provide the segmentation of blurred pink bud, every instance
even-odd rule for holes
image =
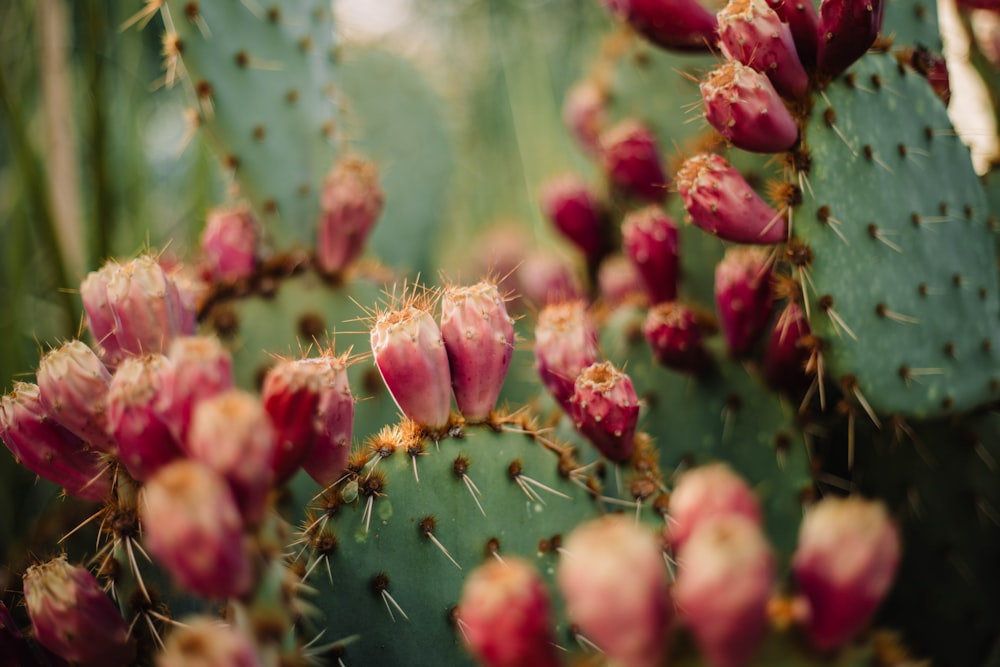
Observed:
[[[679,302],[674,301],[658,304],[650,308],[643,326],[643,333],[658,363],[666,367],[686,373],[698,374],[706,370],[711,364],[711,359],[703,344],[702,328],[698,317],[690,308]]]
[[[678,287],[680,269],[678,228],[674,220],[665,213],[657,206],[651,206],[627,214],[622,223],[623,246],[625,251],[637,268],[644,284],[646,293],[653,304],[676,299]]]
[[[716,18],[695,0],[602,0],[609,11],[621,20],[626,22],[637,32],[664,49],[679,51],[707,51],[713,48],[716,41]]]
[[[115,337],[115,319],[108,299],[107,288],[113,274],[119,266],[110,260],[98,270],[90,272],[82,282],[80,288],[81,297],[89,329],[95,341],[95,348],[102,359],[113,368],[124,354]]]
[[[790,149],[798,140],[799,131],[796,122],[765,75],[736,61],[729,61],[712,72],[700,86],[701,95],[704,103],[706,119],[721,135],[735,146],[744,150],[763,153],[779,153]]]
[[[666,532],[670,543],[675,552],[680,550],[697,527],[713,517],[731,515],[742,516],[760,526],[762,521],[758,500],[746,482],[725,463],[714,463],[693,468],[683,474],[670,496],[669,519]]]
[[[598,450],[609,460],[619,463],[629,460],[634,450],[634,439],[639,413],[639,402],[631,380],[626,374],[617,369],[609,362],[600,362],[588,366],[576,378],[574,392],[570,400],[570,415],[577,430],[591,441]]]
[[[238,629],[219,620],[207,617],[186,618],[171,631],[161,653],[157,656],[156,667],[263,667],[257,648],[253,640]]]
[[[380,185],[378,169],[374,163],[356,156],[348,156],[337,162],[325,180],[320,197],[322,213],[318,227],[316,261],[319,269],[327,273],[336,273],[344,270],[362,254],[366,242],[384,206],[384,195]]]
[[[779,317],[770,335],[765,353],[763,370],[765,379],[772,387],[793,393],[804,389],[810,381],[805,368],[809,358],[809,351],[804,341],[810,333],[810,328],[803,312],[797,304],[790,302]]]
[[[798,55],[790,28],[768,4],[766,0],[730,0],[729,4],[717,13],[720,44],[724,55],[766,75],[781,95],[790,98],[798,98],[806,92],[809,84],[809,78]]]
[[[597,331],[587,312],[586,302],[578,300],[546,306],[539,314],[535,330],[535,347],[536,367],[543,383],[556,400],[567,410],[574,391],[576,378],[585,368],[597,362],[599,354]]]
[[[215,208],[209,212],[206,226],[201,236],[201,250],[208,270],[217,281],[230,282],[250,278],[254,273],[258,258],[259,232],[255,219],[247,205],[229,208]]]
[[[882,27],[885,5],[885,0],[822,0],[820,4],[818,33],[819,37],[817,64],[819,71],[830,77],[837,76],[865,54],[874,43]]]
[[[550,251],[539,250],[530,254],[522,260],[516,271],[517,291],[527,301],[539,307],[543,307],[548,304],[579,298],[581,294],[581,287],[571,267],[563,257]]]
[[[629,196],[651,203],[659,203],[665,199],[669,182],[662,166],[657,139],[651,130],[637,120],[632,119],[623,121],[602,133],[600,140],[602,166],[613,187]]]
[[[543,184],[540,197],[542,210],[547,219],[551,221],[560,233],[577,247],[589,262],[596,262],[610,250],[610,230],[606,216],[604,205],[583,179],[574,174],[563,174],[550,179]]]
[[[738,358],[748,353],[769,321],[773,310],[773,296],[771,282],[771,270],[766,249],[757,247],[730,247],[715,270],[715,299],[721,329],[730,353]]]
[[[604,302],[612,308],[616,308],[621,305],[634,302],[646,303],[646,289],[644,281],[632,259],[618,254],[607,257],[603,260],[599,268],[597,277],[600,294]]]
[[[581,149],[591,155],[598,155],[600,147],[599,138],[605,124],[606,116],[607,93],[595,81],[587,79],[577,83],[567,92],[562,110],[562,119]]]
[[[186,448],[188,427],[196,404],[200,401],[230,389],[234,383],[231,355],[218,339],[212,336],[184,336],[174,340],[167,351],[168,364],[162,368],[161,386],[159,390],[155,408],[182,448]]]
[[[341,478],[350,454],[354,422],[355,400],[350,388],[348,375],[349,353],[338,356],[327,354],[321,358],[328,368],[328,380],[321,389],[316,410],[314,442],[302,461],[302,468],[320,485],[326,487]]]

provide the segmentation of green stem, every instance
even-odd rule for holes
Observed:
[[[82,5],[86,39],[88,43],[86,69],[91,101],[88,120],[92,158],[89,164],[92,182],[95,240],[94,252],[90,260],[92,265],[102,262],[111,255],[111,240],[116,219],[113,192],[110,186],[107,149],[108,137],[107,129],[108,125],[106,102],[105,49],[109,43],[108,28],[109,21],[107,4],[99,0],[89,0]]]

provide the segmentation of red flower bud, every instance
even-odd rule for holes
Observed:
[[[543,383],[556,400],[566,409],[573,394],[577,376],[586,368],[598,360],[599,352],[596,329],[587,313],[585,301],[572,301],[548,306],[539,313],[535,331],[535,345],[536,367]]]
[[[679,250],[679,235],[676,223],[658,207],[651,206],[628,214],[622,222],[623,245],[626,252],[636,266],[643,281],[646,293],[653,304],[676,299],[678,287],[680,267]]]
[[[379,183],[378,169],[373,163],[359,157],[344,157],[335,165],[326,179],[320,197],[322,216],[319,222],[316,253],[317,266],[324,272],[333,273],[342,271],[362,254],[366,242],[384,206],[384,195]]]
[[[627,375],[617,369],[609,362],[591,364],[576,377],[574,392],[570,400],[570,415],[577,430],[591,441],[600,452],[609,460],[620,463],[630,459],[634,450],[634,439],[639,413],[639,402],[631,380]]]
[[[628,23],[632,28],[652,42],[666,49],[680,51],[709,51],[716,42],[716,22],[712,14],[694,0],[603,0],[603,4],[619,19]]]
[[[662,167],[657,140],[651,130],[637,120],[626,120],[605,131],[601,136],[601,160],[603,168],[613,187],[630,196],[652,203],[660,203],[667,194],[668,179]]]
[[[738,148],[761,153],[777,153],[790,149],[798,140],[798,126],[766,76],[735,61],[729,61],[711,73],[708,79],[700,85],[706,119],[720,134]]]
[[[806,92],[809,82],[808,76],[798,55],[790,28],[764,0],[730,0],[729,4],[718,13],[719,34],[722,51],[729,59],[738,61],[766,75],[780,94],[789,98],[798,98]]]
[[[720,326],[728,348],[732,355],[739,357],[748,353],[770,319],[773,306],[773,297],[771,283],[771,273],[767,250],[755,247],[732,247],[727,250],[723,259],[717,266],[715,272],[715,297]]]

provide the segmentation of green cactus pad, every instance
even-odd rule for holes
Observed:
[[[987,224],[987,204],[965,147],[953,130],[944,107],[921,76],[899,66],[891,55],[869,54],[817,98],[804,136],[811,163],[803,204],[794,212],[792,258],[794,275],[804,266],[811,329],[825,340],[824,363],[852,399],[878,413],[926,417],[970,409],[997,395],[999,375],[996,359],[1000,349],[997,315],[1000,305],[993,235]]]
[[[940,54],[943,49],[938,19],[936,2],[927,0],[886,0],[882,31],[881,35],[892,39],[894,47],[916,46],[918,45]]]

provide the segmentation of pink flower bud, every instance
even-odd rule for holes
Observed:
[[[808,88],[809,78],[798,56],[790,28],[764,0],[730,0],[729,4],[718,13],[718,26],[721,48],[728,59],[737,61],[766,75],[781,95],[790,98],[800,98]]]
[[[102,359],[111,366],[114,367],[123,354],[115,337],[115,319],[108,299],[107,288],[113,274],[119,267],[115,262],[109,261],[97,271],[90,272],[82,282],[80,288],[81,297],[89,329],[95,342],[95,348]]]
[[[716,42],[716,18],[695,0],[603,0],[603,4],[619,19],[628,23],[634,30],[662,48],[678,51],[709,51]]]
[[[653,304],[676,299],[679,279],[679,238],[677,224],[657,206],[652,206],[627,214],[622,223],[623,247],[637,268],[644,284],[646,293]]]
[[[342,271],[362,254],[365,244],[384,206],[384,195],[379,183],[378,168],[371,162],[356,156],[349,156],[338,161],[326,178],[320,197],[322,215],[319,221],[316,254],[317,265],[323,272],[334,273]]]
[[[174,340],[168,349],[168,363],[161,370],[162,377],[155,408],[181,447],[186,448],[188,428],[193,412],[198,401],[217,395],[231,388],[234,383],[231,355],[216,337],[208,336],[184,336]]]
[[[882,503],[856,497],[844,498],[829,497],[818,503],[807,511],[800,527],[798,547],[792,562],[794,578],[800,592],[808,601],[811,610],[806,630],[814,646],[821,650],[829,650],[844,645],[866,626],[888,591],[894,579],[900,555],[900,540],[898,532]]]
[[[829,77],[836,77],[865,54],[874,43],[882,26],[885,4],[884,0],[822,0],[820,4],[818,33],[819,39],[817,58],[818,70]]]
[[[597,331],[587,312],[586,303],[580,300],[546,306],[539,314],[535,330],[535,345],[536,367],[543,383],[556,400],[567,410],[575,388],[576,377],[587,367],[597,362],[599,355]]]
[[[217,281],[230,282],[250,278],[253,274],[257,264],[259,233],[256,222],[248,206],[239,206],[232,208],[216,208],[209,212],[206,226],[201,237],[201,249],[208,270]]]
[[[25,602],[37,641],[48,650],[72,664],[84,667],[111,667],[130,665],[136,658],[136,643],[129,636],[129,628],[116,606],[105,593],[96,579],[87,569],[69,564],[64,555],[45,563],[29,567],[23,578]]]
[[[675,552],[680,550],[697,527],[714,517],[732,515],[742,516],[758,525],[762,522],[761,514],[757,498],[746,482],[725,463],[715,463],[696,467],[683,474],[670,496],[669,513],[670,517],[666,531],[671,545]]]
[[[126,353],[135,354],[159,353],[165,351],[175,336],[193,333],[194,316],[183,303],[176,285],[152,256],[142,256],[116,268],[111,275],[107,285],[107,297],[115,322],[115,337],[120,348]]]
[[[243,540],[242,530],[243,522],[235,500],[225,481],[203,463],[183,459],[164,466],[144,485],[140,502],[140,511],[145,543],[151,553],[181,587],[202,597],[225,598],[242,595],[248,591],[253,582],[251,560]]]
[[[111,375],[96,353],[82,342],[75,339],[48,353],[41,359],[37,372],[37,379],[42,402],[49,414],[61,425],[88,444],[93,449],[110,454],[116,453],[117,447],[113,438],[108,435],[105,406]]]
[[[377,367],[396,404],[407,418],[432,430],[442,429],[449,421],[452,389],[448,358],[440,328],[428,311],[414,306],[404,306],[397,309],[392,309],[380,315],[370,333],[372,353]]]
[[[639,402],[631,380],[627,375],[617,369],[609,362],[591,364],[576,377],[574,392],[570,400],[570,415],[577,430],[591,441],[602,454],[610,460],[619,463],[629,460],[634,450],[634,439],[639,413]]]
[[[108,411],[108,427],[118,444],[120,460],[133,478],[142,481],[147,479],[162,466],[181,456],[181,448],[155,407],[162,389],[162,379],[169,361],[159,354],[128,358],[121,363],[112,378],[107,399]]]
[[[730,353],[737,357],[745,355],[751,348],[770,319],[773,305],[771,274],[767,251],[763,248],[749,247],[730,247],[715,271],[715,298],[721,329]]]
[[[184,619],[183,623],[174,628],[166,640],[163,651],[157,656],[156,667],[263,667],[253,640],[236,628],[221,621],[207,617]]]
[[[12,392],[0,398],[0,436],[17,461],[32,472],[64,488],[68,494],[92,501],[104,501],[112,490],[109,467],[96,452],[87,447],[86,443],[57,423],[44,408],[37,385],[15,381]]]
[[[326,487],[341,478],[350,454],[354,420],[355,400],[350,389],[348,375],[349,355],[334,356],[330,354],[322,357],[328,367],[329,379],[321,389],[315,417],[315,433],[313,445],[302,460],[302,468],[320,485]]]
[[[653,353],[654,357],[661,365],[683,372],[695,374],[701,373],[711,365],[711,359],[703,345],[701,325],[698,318],[690,308],[675,301],[661,303],[649,309],[643,328],[643,333]]]
[[[591,155],[598,155],[600,147],[599,138],[605,124],[606,116],[607,93],[597,82],[588,79],[577,83],[567,92],[562,110],[562,119],[581,149]]]
[[[705,231],[728,241],[753,244],[776,244],[786,240],[788,233],[788,224],[785,217],[762,200],[734,167],[719,155],[706,153],[694,156],[684,162],[676,177],[678,190],[684,200],[685,208],[695,224]]]
[[[198,402],[193,414],[187,445],[188,451],[192,457],[206,464],[226,480],[245,521],[250,524],[258,522],[265,513],[267,496],[273,481],[271,465],[277,445],[277,434],[268,415],[257,398],[240,390],[233,389]]]
[[[466,579],[458,609],[462,637],[469,649],[481,664],[490,667],[556,667],[561,663],[557,658],[548,593],[540,576],[530,564],[520,558],[515,557],[497,561],[489,561],[478,567]]]
[[[633,302],[646,303],[646,289],[644,281],[632,259],[621,255],[613,255],[604,259],[599,268],[597,277],[600,294],[604,302],[613,309],[621,305]]]
[[[673,611],[666,570],[660,545],[654,534],[624,515],[609,515],[581,525],[565,539],[556,575],[558,585],[565,599],[567,615],[585,637],[596,644],[612,662],[633,667],[652,667],[662,664],[667,648],[668,630]]]
[[[565,237],[575,245],[589,262],[596,262],[610,250],[610,230],[603,204],[591,190],[583,179],[573,174],[563,174],[549,180],[543,185],[540,198],[543,213]]]
[[[765,353],[763,369],[765,379],[769,385],[777,389],[794,393],[805,389],[809,381],[805,369],[809,356],[809,351],[804,343],[810,332],[809,326],[804,314],[797,304],[790,302],[779,317],[770,335]]]
[[[563,257],[550,251],[539,250],[522,259],[516,271],[517,291],[526,301],[540,307],[553,303],[580,298],[582,293],[580,285],[571,267]]]
[[[742,667],[750,662],[768,627],[767,607],[775,581],[775,564],[773,554],[758,524],[740,515],[719,515],[706,520],[696,528],[678,554],[678,574],[673,588],[679,610],[709,665],[713,667]]]
[[[728,61],[710,74],[708,79],[700,85],[706,119],[720,134],[738,148],[761,153],[778,153],[789,149],[798,141],[798,126],[766,76],[735,61]]]
[[[176,288],[182,308],[184,322],[181,329],[185,334],[194,334],[197,330],[197,317],[199,310],[204,303],[211,290],[211,286],[199,273],[195,268],[189,265],[178,263],[167,269],[167,276]]]
[[[624,121],[605,131],[600,137],[602,166],[613,187],[630,196],[652,203],[659,203],[665,198],[669,182],[661,164],[657,140],[651,130],[637,120],[632,119]]]
[[[819,16],[815,6],[811,0],[768,0],[768,4],[777,14],[782,21],[788,24],[796,47],[796,51],[802,64],[808,69],[815,65],[818,46],[818,28]]]

